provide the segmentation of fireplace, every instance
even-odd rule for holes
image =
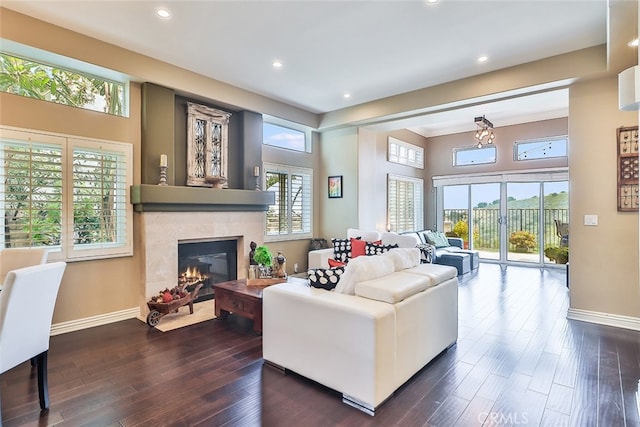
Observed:
[[[236,242],[235,253],[236,251],[235,267],[229,267],[229,271],[236,274],[236,279],[246,278],[249,264],[249,242],[253,241],[258,242],[262,241],[264,234],[264,211],[246,211],[232,210],[210,212],[202,211],[193,212],[187,211],[144,211],[134,218],[139,221],[137,229],[140,234],[144,267],[143,276],[143,285],[144,293],[140,299],[140,318],[144,323],[149,310],[146,302],[161,290],[175,287],[180,273],[178,269],[178,245],[186,243],[218,242],[231,239]],[[217,190],[205,189],[211,192],[225,193],[232,190]]]
[[[237,240],[211,240],[209,241],[185,242],[178,242],[178,284],[186,285],[186,289],[190,292],[194,290],[198,284],[203,283],[194,302],[199,302],[214,298],[213,284],[237,279]]]

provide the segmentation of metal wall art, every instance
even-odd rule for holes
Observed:
[[[187,186],[212,186],[213,181],[226,183],[228,172],[228,124],[231,114],[205,106],[189,102],[187,106],[188,119],[187,130]]]

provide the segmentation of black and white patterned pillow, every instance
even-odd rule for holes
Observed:
[[[334,251],[334,259],[338,261],[345,262],[346,264],[351,257],[351,243],[350,239],[339,239],[333,238],[332,240]]]
[[[338,283],[341,275],[344,273],[345,267],[337,267],[330,269],[310,269],[307,274],[308,276],[310,286],[323,289],[330,290],[334,289]]]
[[[435,257],[435,246],[428,244],[418,244],[416,247],[420,249],[421,255],[421,263],[433,263],[433,261]]]
[[[368,255],[379,255],[390,250],[391,249],[400,247],[397,245],[399,244],[387,245],[379,245],[367,242],[365,246],[365,254]]]

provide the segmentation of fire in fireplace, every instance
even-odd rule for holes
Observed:
[[[187,285],[186,289],[191,292],[199,283],[203,284],[196,298],[195,303],[214,298],[213,284],[237,279],[237,240],[215,240],[213,241],[191,242],[178,243],[178,285]]]

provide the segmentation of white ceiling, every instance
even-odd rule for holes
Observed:
[[[512,0],[508,1],[460,0],[442,0],[432,5],[422,0],[374,1],[325,1],[303,0],[281,1],[187,1],[167,0],[105,1],[2,1],[2,6],[211,77],[217,80],[317,113],[327,112],[373,100],[605,43],[607,39],[607,0]],[[486,104],[479,110],[498,126],[501,121],[529,121],[518,116],[535,117],[565,115],[567,102],[565,92],[538,96],[531,102],[504,101],[492,107]],[[455,117],[441,113],[420,121],[416,119],[406,125],[423,134],[443,133],[435,123],[454,125]],[[166,6],[173,14],[169,20],[159,19],[154,13],[159,6]],[[468,110],[461,115],[468,125],[478,113]],[[490,59],[481,65],[475,61],[479,55],[487,55]],[[271,64],[276,58],[285,65],[276,71]],[[351,98],[343,99],[344,92],[351,92]]]

